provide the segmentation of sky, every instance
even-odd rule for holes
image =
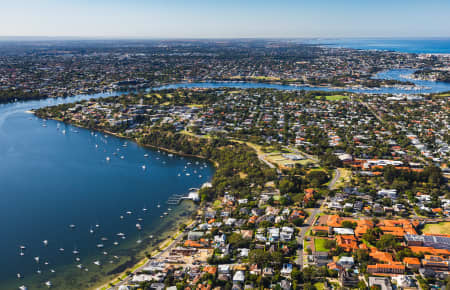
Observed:
[[[450,37],[450,0],[284,0],[132,0],[0,0],[0,36],[33,36],[131,38],[284,38],[307,37]]]

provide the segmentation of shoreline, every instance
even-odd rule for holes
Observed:
[[[178,225],[175,229],[169,228],[158,234],[160,236],[167,236],[164,240],[160,241],[155,244],[146,246],[145,249],[139,251],[136,255],[137,256],[144,254],[144,256],[131,266],[129,266],[118,274],[117,273],[116,278],[108,279],[108,282],[103,283],[99,286],[94,286],[88,289],[103,290],[109,289],[112,282],[115,285],[128,277],[127,272],[131,271],[133,273],[137,271],[147,264],[153,257],[164,253],[165,249],[171,246],[173,242],[176,242],[176,238],[183,234],[183,232],[177,229]],[[87,130],[91,130],[129,141],[135,142],[136,144],[145,148],[162,150],[166,152],[178,155],[178,156],[191,157],[207,160],[216,170],[219,165],[203,156],[188,154],[175,151],[170,149],[142,143],[134,138],[129,138],[113,132],[106,130],[90,129],[75,123],[65,122],[58,118],[50,118],[53,120],[66,124]],[[195,222],[190,216],[186,217],[181,216],[181,213],[177,213],[179,217],[175,222],[177,225],[184,224],[190,225]],[[193,203],[194,207],[192,212],[198,211],[200,205]],[[29,113],[33,114],[37,117],[42,118],[36,115],[34,110],[30,110]],[[150,259],[145,255],[150,250]],[[164,246],[162,250],[160,246]]]

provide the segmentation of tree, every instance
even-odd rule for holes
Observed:
[[[303,225],[304,221],[304,219],[302,218],[296,218],[292,221],[294,225],[299,227]]]
[[[346,228],[350,228],[355,229],[357,225],[357,223],[355,222],[347,221],[343,221],[342,223],[342,227]]]
[[[376,247],[381,250],[390,249],[396,248],[395,247],[397,243],[394,236],[390,234],[386,234],[382,236],[381,236],[380,240],[376,242]]]
[[[323,184],[328,181],[329,177],[328,176],[324,171],[320,170],[315,170],[310,172],[309,172],[306,177],[306,179],[313,185],[311,186],[317,187]]]
[[[249,254],[249,259],[251,263],[256,264],[260,266],[262,266],[269,262],[271,257],[269,253],[261,249],[253,249],[255,250],[251,250]]]

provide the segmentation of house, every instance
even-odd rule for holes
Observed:
[[[283,242],[287,242],[291,240],[292,238],[293,232],[294,234],[294,229],[292,227],[288,227],[284,226],[286,227],[282,227],[282,230],[280,234],[280,240]]]
[[[196,241],[203,237],[204,233],[205,232],[195,231],[190,231],[188,234],[188,235],[187,239],[189,240]]]
[[[259,275],[261,274],[261,270],[258,266],[257,264],[254,264],[250,266],[249,271],[251,275]]]
[[[350,257],[344,256],[340,258],[337,263],[338,265],[346,269],[349,269],[353,267],[354,265],[354,261],[353,257]]]
[[[405,266],[398,262],[393,262],[389,264],[384,264],[368,265],[367,268],[367,272],[370,274],[375,274],[373,275],[380,274],[404,274],[405,270]]]
[[[450,270],[450,264],[448,260],[443,260],[445,259],[440,256],[432,255],[425,255],[425,257],[422,261],[423,267],[426,269],[431,269],[435,271],[445,271],[445,272]]]
[[[268,231],[269,238],[267,239],[271,242],[275,242],[279,240],[280,236],[280,232],[279,228],[269,228]]]
[[[293,270],[293,266],[294,265],[290,264],[284,263],[286,264],[283,264],[282,268],[280,274],[281,272],[281,276],[288,278],[292,277],[291,276],[292,270]]]
[[[450,237],[439,236],[425,235],[414,235],[408,234],[404,236],[408,246],[418,246],[431,247],[437,249],[445,249],[450,250]]]
[[[357,275],[351,271],[347,271],[343,270],[345,271],[341,271],[339,275],[339,280],[342,286],[344,287],[353,288],[357,286],[359,281],[359,279]]]
[[[406,266],[407,268],[412,269],[419,269],[421,265],[420,260],[418,258],[410,257],[405,257],[403,260],[403,262]]]
[[[245,275],[243,271],[236,271],[233,277],[233,283],[244,283],[245,281]]]
[[[369,277],[369,287],[376,286],[377,286],[382,290],[389,290],[393,289],[389,278],[387,277]]]
[[[338,246],[348,252],[352,252],[354,250],[358,249],[357,242],[356,238],[352,235],[338,235],[340,236],[336,236],[336,240],[337,246]]]
[[[265,267],[263,270],[262,276],[265,277],[272,277],[274,275],[274,271],[273,268],[269,267]]]
[[[231,270],[231,269],[230,265],[224,264],[220,264],[222,265],[218,265],[218,273],[221,274],[229,274]]]

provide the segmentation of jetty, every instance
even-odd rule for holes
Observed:
[[[195,202],[199,201],[200,199],[198,191],[198,189],[194,191],[190,191],[187,195],[183,195],[175,194],[169,197],[168,201],[167,202],[168,205],[176,205],[180,204],[183,200],[191,200]]]

